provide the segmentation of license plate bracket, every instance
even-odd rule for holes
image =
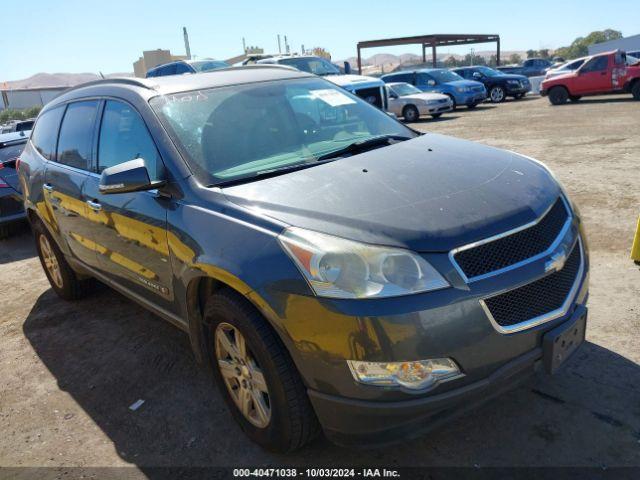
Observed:
[[[552,374],[556,373],[566,361],[577,349],[585,340],[587,316],[587,310],[583,307],[579,307],[570,320],[546,333],[543,338],[543,363],[547,373]]]

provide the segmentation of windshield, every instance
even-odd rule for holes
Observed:
[[[321,76],[330,75],[337,75],[341,74],[340,70],[330,62],[320,57],[304,57],[298,58],[292,57],[294,58],[287,58],[278,60],[279,65],[280,64],[291,66],[299,70]]]
[[[441,69],[437,70],[431,70],[427,72],[430,76],[434,78],[438,83],[446,83],[456,81],[463,80],[463,78],[457,74],[448,70]]]
[[[399,84],[394,84],[390,87],[394,93],[401,97],[416,94],[422,93],[423,92],[412,85],[406,83],[397,83]]]
[[[228,63],[222,61],[209,60],[211,61],[205,61],[191,62],[190,65],[198,72],[203,72],[215,70],[229,67]]]
[[[326,81],[314,77],[230,86],[157,97],[151,100],[151,106],[158,114],[198,178],[208,185],[254,176],[268,171],[310,163],[317,164],[318,159],[353,143],[384,135],[412,138],[417,135],[396,120],[357,97]]]
[[[504,75],[504,73],[493,69],[489,67],[481,66],[482,67],[477,67],[476,70],[480,72],[484,75],[488,77],[495,77]]]

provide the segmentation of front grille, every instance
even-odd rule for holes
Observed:
[[[379,108],[383,108],[383,102],[381,94],[381,89],[378,87],[371,88],[364,88],[355,90],[355,94],[369,103],[378,107]]]
[[[497,324],[503,327],[510,327],[546,314],[562,308],[574,284],[581,265],[581,252],[580,243],[577,241],[563,268],[538,280],[523,286],[484,300],[485,306]]]
[[[558,198],[554,205],[539,222],[530,227],[507,236],[468,249],[464,249],[454,254],[455,261],[468,279],[487,274],[510,266],[540,254],[548,250],[561,232],[570,215],[562,199]]]

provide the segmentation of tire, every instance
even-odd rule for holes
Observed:
[[[70,266],[56,243],[42,223],[36,220],[32,225],[38,254],[42,266],[52,288],[59,297],[65,300],[71,301],[80,299],[86,296],[92,284],[92,279],[80,280]],[[53,267],[47,265],[51,265],[54,261],[57,266],[57,273]]]
[[[489,97],[491,102],[494,103],[500,103],[504,101],[506,97],[506,93],[503,87],[499,86],[494,86],[490,89],[489,93]]]
[[[640,102],[640,81],[636,81],[632,87],[631,90],[632,95],[635,100],[639,100]]]
[[[457,107],[457,104],[455,99],[452,95],[448,94],[445,94],[451,99],[452,103],[452,111],[455,111]]]
[[[478,104],[476,103],[471,104],[467,105],[467,108],[470,109],[474,109],[476,108]]]
[[[419,120],[420,116],[418,109],[413,105],[408,105],[404,107],[403,112],[403,117],[405,121],[411,123],[416,122]]]
[[[223,289],[212,295],[207,301],[204,312],[204,319],[207,327],[213,375],[217,385],[234,418],[248,437],[267,450],[284,453],[296,450],[312,440],[321,431],[301,378],[286,349],[271,327],[261,315],[244,297],[229,289]],[[221,338],[226,338],[228,345],[234,346],[236,353],[245,350],[244,363],[234,361],[233,355],[228,355]],[[248,394],[249,402],[253,407],[246,416],[238,406],[244,394]],[[236,331],[243,340],[244,350],[234,343],[238,337]],[[265,416],[258,413],[269,410],[268,421],[264,423]],[[234,394],[232,385],[237,387]]]
[[[556,105],[561,105],[567,102],[569,98],[569,94],[565,87],[559,86],[551,88],[548,94],[551,104]]]
[[[569,98],[571,102],[575,103],[579,101],[582,97],[580,96],[570,95]]]
[[[11,233],[11,230],[10,225],[0,225],[0,241],[9,237]]]
[[[442,113],[434,113],[436,114],[431,114],[431,116],[433,119],[437,119],[442,116]]]

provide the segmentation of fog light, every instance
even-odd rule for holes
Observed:
[[[361,383],[380,386],[399,386],[417,390],[430,388],[441,382],[446,381],[462,376],[459,368],[453,360],[446,358],[415,361],[399,362],[371,362],[348,360],[347,362],[355,379]]]

